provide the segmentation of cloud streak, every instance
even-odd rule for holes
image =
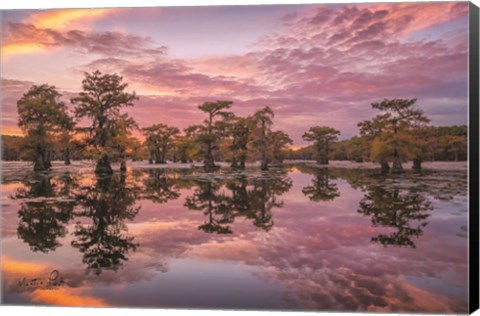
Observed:
[[[40,28],[62,30],[82,25],[83,27],[87,24],[106,17],[108,15],[117,11],[114,9],[65,9],[61,10],[49,10],[33,14],[28,19],[30,23]]]
[[[4,54],[32,53],[39,51],[48,50],[54,48],[66,47],[75,49],[77,53],[84,54],[95,54],[107,56],[115,55],[120,56],[157,56],[165,54],[167,48],[163,46],[156,46],[150,38],[116,32],[87,32],[78,30],[60,31],[49,28],[40,28],[32,24],[7,22],[3,35],[3,50]]]
[[[4,34],[4,53],[13,56],[25,52],[35,53],[63,48],[83,57],[71,66],[80,83],[84,71],[102,70],[121,74],[141,96],[134,112],[142,126],[153,123],[148,113],[163,110],[162,121],[181,121],[182,126],[197,123],[196,106],[206,101],[224,98],[234,100],[234,112],[244,115],[268,105],[277,113],[275,123],[292,136],[296,144],[303,144],[302,136],[306,123],[313,125],[325,124],[341,130],[343,139],[357,133],[356,122],[374,115],[369,104],[385,98],[418,98],[420,107],[433,118],[432,124],[466,124],[467,100],[468,46],[467,37],[468,4],[460,2],[410,3],[341,5],[314,5],[300,8],[275,21],[284,27],[270,32],[242,54],[227,56],[202,56],[192,59],[180,59],[168,54],[169,49],[150,34],[140,36],[128,31],[128,24],[123,32],[108,32],[73,28],[77,22],[88,17],[80,11],[71,15],[60,13],[40,18],[33,24],[32,19],[19,22],[7,22]],[[456,113],[443,113],[446,104],[459,109]],[[98,21],[112,12],[100,12],[91,19]],[[173,108],[185,111],[181,117]],[[180,36],[187,30],[174,31]],[[136,14],[131,9],[127,14]]]

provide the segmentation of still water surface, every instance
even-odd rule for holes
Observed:
[[[468,277],[467,270],[467,171],[440,171],[426,170],[419,174],[409,173],[399,176],[380,176],[377,170],[342,169],[297,165],[262,173],[256,169],[237,172],[222,170],[214,174],[206,174],[199,170],[149,169],[129,170],[126,175],[116,174],[106,178],[98,178],[88,169],[39,176],[22,169],[14,171],[4,168],[2,183],[2,243],[3,303],[29,305],[106,306],[340,311],[402,311],[456,313],[467,312]],[[64,281],[47,285],[49,278]]]

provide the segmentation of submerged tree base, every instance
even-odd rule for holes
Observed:
[[[215,165],[211,166],[213,165],[210,165],[202,167],[204,168],[205,172],[212,172],[216,171],[220,169],[220,166]]]
[[[96,175],[113,174],[113,170],[110,164],[110,162],[108,156],[103,156],[97,163],[95,170]]]
[[[415,159],[414,158],[413,163],[412,169],[415,171],[420,171],[422,169],[421,164],[421,160],[419,159]]]
[[[405,172],[402,166],[401,162],[399,158],[395,158],[393,162],[391,172],[393,174],[400,174]]]
[[[49,171],[51,167],[51,162],[41,156],[40,156],[35,160],[34,167],[34,172],[36,172]]]
[[[230,168],[234,170],[244,170],[246,167],[244,164],[242,165],[231,165]]]
[[[125,172],[127,171],[126,162],[124,161],[122,161],[120,165],[120,170],[121,172]]]
[[[381,166],[381,170],[382,174],[386,174],[390,171],[390,167],[387,161],[382,161],[380,162]]]
[[[38,172],[47,171],[51,169],[49,168],[48,168],[42,165],[35,164],[34,167],[34,172]]]

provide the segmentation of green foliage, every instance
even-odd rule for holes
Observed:
[[[115,155],[124,156],[125,149],[121,146],[115,146],[123,136],[124,139],[135,125],[133,120],[126,114],[121,113],[121,108],[133,106],[133,101],[138,99],[135,92],[131,93],[125,91],[129,84],[123,82],[122,77],[115,74],[103,74],[98,70],[92,73],[85,73],[85,78],[82,82],[82,91],[79,96],[71,99],[72,104],[76,104],[75,111],[75,116],[80,119],[87,118],[92,122],[90,126],[82,129],[87,135],[87,143],[97,161],[96,173],[111,173],[112,171],[110,164]]]
[[[424,131],[429,120],[424,114],[422,110],[414,108],[417,99],[386,99],[381,102],[376,103],[372,103],[372,108],[382,111],[382,114],[377,115],[371,120],[367,120],[359,123],[360,133],[365,139],[367,144],[370,149],[370,159],[380,162],[385,172],[389,169],[388,161],[393,159],[393,165],[392,172],[398,173],[403,171],[401,161],[411,157],[414,161],[414,166],[420,167],[420,163],[423,158],[422,150],[425,144],[423,140],[415,136]]]
[[[168,151],[170,147],[173,147],[176,136],[180,133],[179,129],[175,127],[171,127],[165,124],[155,124],[153,125],[142,129],[146,138],[145,142],[149,152],[150,156],[150,162],[158,164],[165,164],[166,162]]]
[[[255,124],[255,128],[253,134],[254,139],[253,142],[254,147],[260,152],[261,160],[261,170],[268,170],[269,158],[268,152],[269,146],[267,135],[270,133],[273,122],[274,114],[271,108],[267,106],[262,109],[255,112],[253,116],[253,121]]]
[[[331,143],[338,140],[339,131],[334,129],[334,128],[322,126],[316,126],[310,128],[308,132],[304,133],[302,137],[305,141],[314,142],[314,146],[317,152],[317,162],[320,164],[328,164],[328,159],[330,148]]]
[[[71,156],[75,159],[94,158],[97,162],[97,173],[112,172],[110,161],[120,161],[122,170],[126,170],[126,159],[135,160],[149,158],[152,163],[166,163],[167,159],[184,163],[203,160],[206,171],[218,169],[214,161],[230,161],[232,168],[245,168],[246,162],[260,160],[262,170],[267,170],[270,163],[280,164],[285,159],[317,160],[319,164],[328,164],[329,159],[357,161],[375,161],[381,164],[384,171],[390,170],[389,162],[393,162],[392,172],[402,172],[402,161],[413,160],[415,169],[420,169],[423,160],[467,160],[467,126],[434,127],[428,125],[429,119],[416,106],[416,99],[387,99],[370,105],[381,112],[370,119],[358,123],[360,135],[338,142],[339,130],[325,126],[314,126],[303,134],[303,139],[314,144],[298,149],[289,148],[294,142],[284,131],[272,131],[274,115],[273,110],[267,106],[246,117],[235,116],[230,110],[233,101],[205,102],[197,107],[207,115],[201,124],[189,126],[181,132],[178,128],[162,124],[156,124],[142,129],[146,138],[143,144],[131,135],[138,127],[134,120],[121,110],[132,105],[138,98],[135,93],[125,92],[128,86],[119,75],[101,74],[100,72],[86,73],[82,83],[83,91],[70,101],[76,105],[74,112],[77,119],[89,119],[91,123],[89,127],[75,127],[75,121],[68,114],[64,103],[59,100],[60,95],[53,87],[46,85],[34,86],[18,101],[19,125],[25,132],[25,138],[1,137],[4,141],[2,159],[9,160],[30,159],[36,161],[36,170],[47,170],[51,160],[61,158],[68,164]],[[83,132],[85,137],[81,139],[72,132]]]
[[[231,167],[234,168],[244,169],[248,156],[248,146],[250,143],[255,123],[251,116],[246,117],[232,116],[226,123],[226,137],[224,141],[223,152],[225,157],[231,161]]]
[[[18,121],[18,125],[23,131],[25,135],[24,149],[28,151],[28,157],[34,161],[34,171],[41,171],[48,170],[51,166],[51,156],[49,148],[53,146],[59,135],[65,130],[70,130],[73,125],[72,119],[68,116],[66,107],[63,101],[59,101],[61,96],[58,92],[55,87],[44,84],[39,86],[34,85],[17,101]]]
[[[455,126],[442,126],[436,127],[428,126],[417,132],[422,134],[422,140],[424,140],[416,149],[425,159],[432,160],[466,160],[468,157],[468,129],[466,125],[459,126],[453,125]]]
[[[15,161],[22,160],[22,149],[25,147],[24,142],[25,141],[24,137],[11,135],[1,135],[1,145],[2,149],[1,154],[2,155],[1,159],[5,161]]]
[[[215,170],[216,166],[214,162],[214,151],[218,150],[220,141],[221,141],[226,131],[226,126],[222,120],[227,120],[233,116],[232,112],[227,111],[231,106],[233,102],[231,101],[218,101],[214,102],[206,102],[197,107],[208,115],[203,124],[196,127],[196,141],[201,144],[201,153],[204,158],[204,166],[207,171]],[[220,120],[216,119],[220,117]]]
[[[191,126],[183,130],[184,135],[177,135],[174,140],[176,151],[176,158],[182,163],[192,162],[197,159],[200,155],[200,145],[196,141],[197,136],[200,129],[198,126]]]
[[[412,159],[417,155],[414,150],[421,152],[422,161],[467,161],[468,153],[467,139],[468,129],[466,125],[460,126],[426,126],[416,131],[410,136],[415,137],[415,143],[409,143],[409,147],[406,148],[407,158]],[[370,137],[371,134],[362,133],[364,135],[357,136],[338,142],[332,146],[333,151],[331,157],[333,160],[346,160],[358,162],[365,161],[373,161],[380,162],[381,158],[392,160],[392,148],[390,144],[391,135],[385,134],[387,139]],[[315,155],[314,146],[307,146],[294,151],[290,149],[286,154],[287,159],[296,160],[312,160]]]
[[[381,161],[385,161],[389,155],[389,150],[391,147],[391,155],[393,162],[392,173],[399,173],[403,172],[401,161],[407,158],[409,153],[416,152],[411,148],[416,146],[416,137],[414,137],[415,131],[421,128],[431,120],[423,114],[423,111],[413,106],[416,104],[417,99],[386,99],[381,102],[371,104],[373,109],[377,109],[383,112],[382,115],[375,117],[371,124],[359,125],[361,130],[367,126],[380,126],[380,132],[373,135],[372,154]],[[418,166],[420,168],[419,162],[420,156],[416,155]],[[378,146],[382,148],[374,148],[373,145]]]
[[[430,120],[424,115],[422,110],[414,108],[413,107],[416,103],[417,99],[415,98],[413,99],[385,99],[381,102],[373,103],[371,105],[373,109],[377,109],[385,113],[385,115],[388,115],[388,121],[392,124],[405,124],[409,126],[413,125],[417,125],[423,123],[428,123]]]
[[[282,131],[278,130],[272,132],[267,135],[267,140],[270,145],[271,150],[272,160],[275,163],[282,163],[285,158],[288,145],[293,145],[293,142],[289,135]]]

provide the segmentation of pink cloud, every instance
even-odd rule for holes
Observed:
[[[348,137],[356,133],[356,121],[371,117],[370,103],[385,98],[418,98],[427,115],[432,115],[434,124],[465,124],[467,104],[467,5],[463,3],[434,3],[374,4],[334,6],[323,5],[310,7],[287,15],[280,21],[286,27],[269,35],[251,47],[249,52],[242,55],[211,57],[191,60],[175,59],[167,54],[167,48],[154,42],[150,38],[122,33],[51,30],[20,23],[9,24],[6,34],[7,43],[37,40],[46,47],[71,47],[84,54],[94,53],[102,57],[83,66],[74,66],[80,82],[83,71],[99,70],[120,73],[141,96],[132,115],[137,118],[142,126],[154,123],[150,113],[161,109],[167,121],[176,121],[182,128],[199,122],[197,105],[209,100],[224,98],[234,100],[233,111],[244,116],[266,105],[271,106],[277,114],[275,124],[294,137],[294,143],[303,144],[301,136],[306,128],[294,120],[309,115],[309,124],[328,122]],[[445,108],[434,104],[439,99],[461,108],[456,114],[440,115]],[[13,118],[14,92],[7,103],[6,113]],[[419,35],[419,31],[433,36]]]
[[[32,24],[18,23],[9,22],[4,24],[2,48],[6,54],[20,52],[27,53],[30,51],[46,50],[61,47],[70,47],[76,49],[77,53],[88,54],[93,54],[123,56],[156,56],[165,54],[167,47],[159,46],[155,46],[150,38],[115,32],[87,32],[79,30],[68,30],[64,31],[48,28],[40,28]]]

